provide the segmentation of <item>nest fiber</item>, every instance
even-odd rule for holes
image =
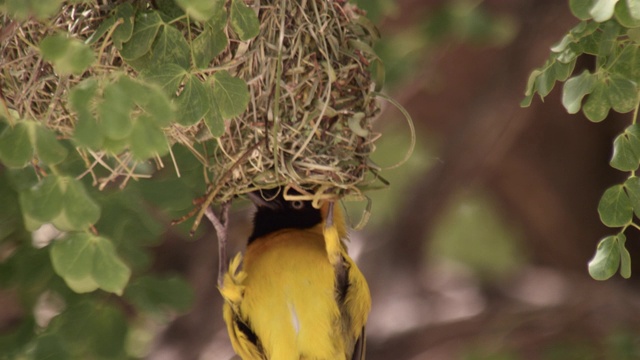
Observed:
[[[209,75],[222,68],[247,83],[250,96],[249,105],[242,114],[226,120],[224,133],[218,137],[211,136],[202,120],[191,127],[174,123],[163,129],[169,143],[185,145],[202,161],[208,172],[210,198],[215,202],[227,201],[236,195],[259,189],[287,186],[295,188],[309,198],[358,195],[375,181],[375,170],[369,159],[377,135],[371,129],[371,121],[379,112],[370,71],[379,61],[371,47],[377,36],[376,30],[357,8],[343,1],[313,0],[272,0],[248,5],[257,12],[260,23],[259,35],[245,42],[228,27],[224,29],[230,40],[228,47],[211,61]],[[38,119],[63,137],[72,137],[77,119],[65,103],[70,88],[88,76],[122,70],[134,78],[138,75],[122,58],[110,39],[91,45],[98,55],[97,62],[81,75],[57,76],[52,67],[39,56],[36,46],[42,38],[55,32],[64,31],[81,40],[87,40],[111,12],[117,2],[65,5],[57,17],[47,24],[34,21],[17,23],[4,17],[2,35],[2,92],[8,106],[23,118]],[[96,182],[103,184],[138,177],[137,167],[127,150],[117,154],[78,149]],[[203,30],[196,21],[178,27],[189,41]],[[109,170],[106,176],[92,170],[99,165]],[[204,151],[203,143],[213,143],[213,153]],[[143,5],[151,10],[154,1]]]

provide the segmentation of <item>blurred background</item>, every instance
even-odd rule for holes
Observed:
[[[410,359],[640,359],[640,297],[637,274],[625,282],[617,276],[603,283],[591,279],[586,269],[598,240],[609,233],[599,220],[596,208],[601,194],[609,186],[622,180],[622,174],[608,166],[613,138],[627,123],[613,117],[604,123],[592,124],[580,115],[568,115],[560,103],[560,88],[556,88],[542,103],[537,97],[530,108],[519,107],[529,73],[547,59],[550,47],[578,22],[569,11],[568,1],[548,0],[359,0],[358,5],[365,9],[384,35],[377,49],[386,66],[386,92],[408,109],[416,126],[417,148],[404,166],[381,173],[392,184],[388,189],[370,193],[374,205],[366,228],[353,232],[350,250],[369,281],[374,302],[368,326],[368,360]],[[157,340],[149,359],[228,359],[233,355],[220,314],[221,300],[215,287],[216,243],[212,231],[190,243],[176,236],[157,248],[156,269],[183,272],[197,291],[192,311],[175,319]],[[387,104],[376,126],[382,133],[374,159],[383,168],[402,160],[410,141],[409,128],[398,110]],[[246,202],[232,208],[232,253],[243,249],[252,210]],[[362,204],[348,204],[352,223],[357,223],[362,213]],[[637,235],[631,233],[628,245],[637,265]],[[588,60],[578,64],[576,71],[589,66]]]

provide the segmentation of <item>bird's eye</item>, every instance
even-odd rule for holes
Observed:
[[[299,200],[298,200],[290,202],[293,209],[300,210],[304,208],[304,202]]]

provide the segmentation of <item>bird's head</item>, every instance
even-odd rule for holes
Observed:
[[[328,202],[321,203],[320,209],[314,207],[312,201],[298,200],[286,200],[284,188],[279,187],[271,189],[252,192],[247,194],[249,198],[255,205],[257,209],[254,218],[254,227],[253,232],[249,239],[249,243],[257,238],[279,230],[290,228],[297,229],[307,229],[323,223],[328,213]],[[334,212],[333,217],[334,221],[338,227],[341,237],[346,237],[346,229],[340,206],[334,206]],[[286,195],[294,197],[301,194],[293,189],[289,189]]]

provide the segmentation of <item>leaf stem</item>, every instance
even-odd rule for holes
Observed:
[[[620,233],[623,234],[627,227],[631,226],[640,231],[640,225],[637,224],[633,222],[632,222],[628,224],[627,224]]]

